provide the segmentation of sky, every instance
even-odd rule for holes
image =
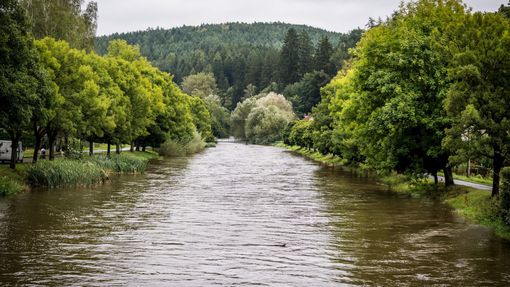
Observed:
[[[105,35],[115,33],[145,30],[150,27],[172,28],[187,25],[198,25],[206,23],[245,22],[273,22],[277,21],[295,24],[304,24],[337,32],[347,32],[358,27],[364,27],[369,17],[377,19],[379,17],[384,18],[397,8],[401,0],[255,0],[116,0],[96,0],[98,4],[98,26],[97,35]],[[466,0],[464,2],[477,11],[496,11],[501,4],[507,4],[509,0]]]

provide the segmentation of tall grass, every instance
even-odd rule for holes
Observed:
[[[30,185],[35,186],[45,186],[49,187],[68,186],[75,186],[92,185],[107,180],[110,173],[141,173],[145,171],[148,161],[152,156],[132,154],[111,155],[111,159],[103,155],[80,159],[57,159],[53,161],[39,161],[28,169],[27,174],[27,180]]]
[[[185,143],[180,142],[172,140],[168,140],[159,147],[158,153],[163,156],[175,157],[184,156],[200,152],[204,149],[206,145],[202,139],[199,133],[195,132],[193,138],[189,142]]]
[[[98,165],[91,161],[81,160],[61,159],[57,159],[53,161],[39,161],[32,166],[28,171],[27,178],[28,183],[34,186],[46,186],[50,187],[65,186],[90,185],[106,180],[108,176],[107,172]]]
[[[24,188],[23,184],[16,180],[17,179],[10,178],[6,176],[0,176],[0,196],[4,196],[14,194],[22,191]]]

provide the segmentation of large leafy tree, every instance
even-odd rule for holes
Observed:
[[[441,145],[445,135],[445,129],[449,127],[450,121],[443,108],[443,102],[450,84],[447,80],[447,68],[450,57],[444,46],[444,38],[451,26],[462,22],[465,13],[463,5],[454,0],[441,1],[431,0],[423,0],[402,6],[390,20],[377,26],[366,32],[354,52],[357,60],[353,65],[353,72],[347,79],[351,78],[352,84],[348,81],[342,84],[347,95],[338,95],[342,100],[338,100],[343,106],[337,107],[345,121],[355,129],[353,135],[368,164],[381,170],[394,170],[419,175],[426,173],[437,174],[438,170],[445,169],[445,185],[453,184],[448,151]]]
[[[9,135],[12,142],[10,167],[15,168],[17,156],[18,143],[24,130],[27,129],[33,117],[38,111],[43,103],[42,94],[49,93],[49,88],[46,82],[45,74],[39,65],[37,54],[33,45],[33,39],[30,34],[24,12],[16,0],[5,0],[0,3],[0,103],[0,128],[5,130]]]
[[[456,33],[462,36],[453,40],[450,44],[453,60],[450,67],[450,77],[454,82],[450,89],[446,103],[446,109],[454,120],[454,124],[448,132],[448,137],[444,143],[454,151],[473,152],[473,149],[468,146],[475,146],[474,154],[478,156],[484,156],[492,159],[493,172],[492,196],[499,194],[500,174],[501,168],[510,155],[510,31],[510,22],[498,13],[476,13],[468,16],[457,28]]]

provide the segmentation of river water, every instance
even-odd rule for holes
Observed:
[[[91,286],[356,286],[364,285],[393,286],[449,285],[454,286],[507,286],[510,281],[510,243],[497,238],[487,229],[467,223],[455,216],[450,209],[440,203],[393,194],[371,180],[323,167],[279,148],[228,143],[221,143],[216,147],[189,158],[170,159],[153,162],[144,175],[118,177],[108,184],[91,189],[52,190],[38,191],[0,199],[0,285]]]

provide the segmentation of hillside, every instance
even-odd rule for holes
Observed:
[[[251,24],[241,23],[207,24],[196,26],[186,26],[169,29],[150,29],[142,31],[101,36],[96,39],[96,51],[100,54],[106,53],[109,40],[115,39],[124,39],[130,44],[136,44],[140,46],[141,53],[145,56],[156,66],[165,71],[172,73],[176,82],[180,83],[185,76],[200,72],[210,72],[214,73],[221,93],[225,94],[229,90],[233,105],[241,97],[244,89],[249,84],[254,84],[259,91],[273,82],[278,82],[278,72],[279,52],[285,36],[289,29],[293,28],[299,33],[306,32],[314,48],[318,44],[321,38],[326,36],[336,51],[335,65],[339,67],[347,54],[347,49],[354,46],[361,34],[362,30],[355,30],[348,34],[343,34],[303,25],[284,24],[286,23],[255,23]]]

